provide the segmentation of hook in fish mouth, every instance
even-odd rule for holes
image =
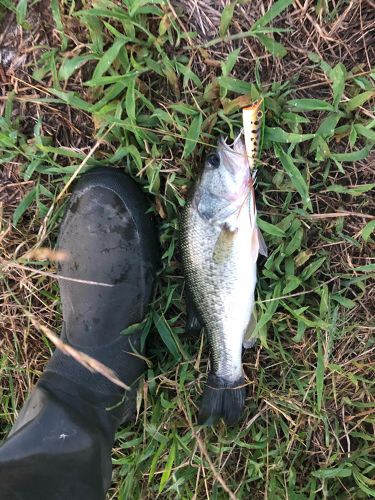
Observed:
[[[245,132],[243,126],[236,135],[234,139],[231,143],[228,143],[228,137],[220,136],[219,138],[219,142],[218,146],[227,151],[231,152],[235,151],[236,147],[241,139],[242,137],[244,140],[244,136]],[[252,119],[261,118],[258,113],[264,114],[260,108],[263,103],[263,98],[259,98],[259,99],[249,106],[243,108],[243,111],[247,112],[254,118]]]
[[[228,144],[228,136],[226,139],[222,134],[219,138],[218,145],[218,149],[225,150],[231,153],[233,153],[238,141],[240,141],[243,135],[243,130],[242,127],[238,133],[237,133],[235,138],[232,142]]]

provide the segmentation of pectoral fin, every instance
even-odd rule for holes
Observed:
[[[250,257],[252,262],[256,262],[259,254],[259,243],[258,230],[257,226],[254,225],[251,235],[250,253]]]
[[[251,259],[254,263],[257,259],[259,254],[264,255],[266,258],[268,255],[268,250],[266,244],[262,235],[258,227],[254,226],[251,237]]]
[[[234,243],[234,239],[238,230],[232,231],[224,227],[221,231],[216,242],[213,253],[213,258],[216,263],[220,264],[226,261],[231,256],[232,248]]]

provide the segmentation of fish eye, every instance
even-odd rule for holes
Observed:
[[[207,160],[211,167],[216,168],[218,168],[220,165],[220,158],[218,154],[217,153],[213,153],[213,154],[208,155]]]

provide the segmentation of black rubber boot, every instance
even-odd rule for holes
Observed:
[[[66,343],[92,356],[112,369],[125,384],[134,386],[144,370],[144,362],[140,354],[140,332],[126,335],[120,333],[129,326],[142,320],[151,295],[158,259],[157,237],[155,227],[150,216],[146,214],[148,208],[143,195],[135,183],[117,169],[100,168],[83,175],[76,185],[60,230],[58,246],[67,256],[59,265],[59,274],[67,279],[59,279],[64,323],[61,338]],[[111,453],[115,432],[121,422],[135,414],[135,389],[126,392],[99,374],[92,373],[57,349],[36,387],[25,404],[8,438],[0,448],[0,500],[103,500],[110,484],[111,476]]]

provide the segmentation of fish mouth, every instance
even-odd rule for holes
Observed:
[[[221,163],[232,173],[234,174],[240,171],[244,171],[249,170],[250,167],[248,159],[242,130],[240,130],[233,141],[234,142],[228,143],[228,139],[223,136],[219,136],[218,147],[218,153],[221,159]]]
[[[241,141],[241,140],[243,136],[243,130],[241,129],[237,134],[233,142],[228,144],[228,139],[223,136],[219,136],[218,147],[219,151],[225,151],[229,153],[234,153],[239,141]]]

